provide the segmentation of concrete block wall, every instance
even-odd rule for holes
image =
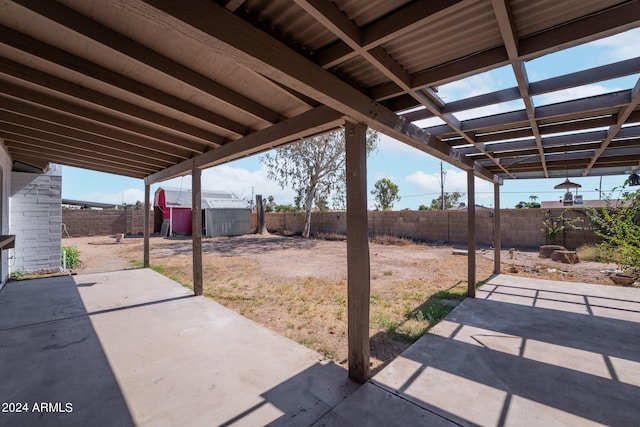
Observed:
[[[61,207],[61,199],[62,177],[54,170],[46,174],[37,174],[13,172],[11,178],[10,227],[11,233],[16,235],[16,242],[12,254],[14,258],[9,263],[11,272],[19,271],[26,272],[52,271],[60,269],[61,229],[62,220]]]
[[[369,211],[368,216],[368,229],[371,236],[387,235],[410,238],[424,241],[463,245],[467,244],[467,211],[459,210],[449,211]],[[521,249],[537,248],[541,245],[548,243],[542,231],[542,223],[545,218],[545,209],[506,209],[501,211],[501,247],[513,247]],[[311,234],[328,233],[346,234],[346,212],[341,212],[312,213]],[[300,213],[267,213],[266,218],[267,229],[272,232],[301,233],[304,226],[304,215]],[[574,249],[585,243],[594,243],[602,241],[588,227],[584,213],[579,208],[566,213],[567,218],[582,217],[587,230],[567,231],[557,244],[563,244],[570,249]],[[493,210],[476,210],[476,241],[479,246],[490,246],[494,244],[494,230],[495,224]],[[551,209],[553,218],[559,218],[564,209]],[[252,216],[252,230],[255,230],[255,212]]]
[[[115,234],[140,234],[144,232],[144,210],[100,210],[78,209],[62,209],[62,222],[65,226],[68,233],[71,237],[108,235]],[[151,211],[150,214],[150,231],[153,227],[153,219]]]

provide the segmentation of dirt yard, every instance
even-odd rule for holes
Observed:
[[[271,235],[265,236],[250,235],[241,237],[204,239],[203,243],[205,295],[278,333],[291,338],[318,351],[338,363],[345,364],[347,355],[346,318],[346,242]],[[370,249],[372,286],[370,336],[374,372],[396,357],[432,325],[446,315],[466,294],[467,256],[453,255],[453,248],[412,244],[404,246],[384,245],[372,243]],[[603,270],[612,269],[615,265],[586,262],[570,265],[539,258],[537,253],[504,250],[502,254],[502,271],[506,273],[547,279],[610,284]],[[63,244],[79,248],[82,265],[76,272],[85,273],[140,267],[142,263],[142,238],[129,238],[118,244],[110,236],[63,239]],[[157,270],[186,286],[192,284],[191,239],[168,239],[153,237],[151,241],[151,264]],[[477,281],[484,281],[491,276],[493,269],[493,249],[477,251]]]

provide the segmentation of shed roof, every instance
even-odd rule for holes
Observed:
[[[156,191],[155,205],[158,205],[158,194],[163,191],[165,199],[165,204],[170,207],[185,208],[191,208],[192,204],[192,193],[190,189],[160,187]],[[246,202],[240,199],[231,192],[215,190],[203,190],[201,191],[203,203],[206,200],[216,200],[219,205],[225,201],[231,204],[235,203],[239,201],[246,205]]]
[[[640,27],[640,0],[457,0],[433,2],[417,0],[342,0],[338,1],[284,0],[65,0],[58,2],[5,0],[0,15],[0,136],[13,160],[40,167],[52,162],[146,179],[149,184],[262,151],[343,125],[344,120],[357,121],[488,180],[618,174],[640,166],[640,81],[616,92],[536,106],[535,96],[569,89],[575,90],[594,83],[640,73],[640,56],[540,81],[531,81],[526,70],[531,59]],[[507,66],[516,84],[494,92],[452,101],[440,99],[437,87],[482,72]],[[520,110],[463,120],[462,112],[509,101],[521,101]],[[443,124],[422,129],[415,121],[433,116]]]

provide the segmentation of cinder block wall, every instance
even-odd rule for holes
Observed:
[[[468,220],[466,211],[451,210],[449,211],[368,211],[368,229],[371,236],[388,235],[415,239],[432,242],[467,245]],[[535,248],[547,243],[542,230],[542,223],[545,218],[545,209],[501,209],[501,247]],[[346,212],[341,212],[312,213],[311,234],[328,233],[346,234]],[[300,213],[267,213],[266,218],[267,229],[272,232],[301,233],[304,226],[304,215]],[[493,211],[488,209],[476,210],[476,241],[479,246],[490,246],[494,244],[494,229],[495,225]],[[567,231],[558,242],[573,250],[582,244],[602,241],[589,229],[577,231]],[[580,216],[586,222],[585,214],[580,209],[568,211],[566,216],[571,219]],[[553,218],[558,218],[564,209],[551,209]],[[252,229],[255,229],[255,212],[252,219]]]
[[[67,231],[71,237],[108,235],[113,234],[139,234],[144,232],[144,210],[100,210],[78,209],[62,209],[62,222],[65,226]],[[152,213],[149,213],[150,217],[150,231],[153,227],[153,220]]]
[[[61,199],[62,177],[55,170],[47,174],[37,174],[12,172],[11,183],[11,198],[10,227],[11,233],[16,235],[15,249],[13,249],[13,258],[9,263],[11,272],[19,271],[26,272],[52,271],[60,269],[61,229],[62,218],[61,211]]]

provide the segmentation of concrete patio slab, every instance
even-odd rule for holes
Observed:
[[[462,425],[505,426],[537,425],[542,426],[637,425],[640,418],[640,322],[640,289],[636,289],[540,280],[498,275],[478,290],[477,299],[467,299],[445,319],[371,380],[372,384],[420,407]],[[337,408],[345,408],[360,398],[361,388]]]
[[[0,394],[4,402],[27,403],[29,412],[0,414],[0,425],[154,425],[311,425],[357,388],[343,368],[322,360],[318,354],[264,328],[204,297],[192,297],[189,290],[149,269],[9,283],[0,295]],[[45,411],[41,410],[42,402],[47,403]]]
[[[258,325],[208,299],[192,296],[189,290],[149,269],[9,283],[0,293],[0,391],[3,402],[28,404],[28,413],[0,413],[0,425],[151,425],[155,426],[192,425],[390,426],[423,425],[543,426],[636,425],[640,415],[640,289],[538,280],[498,275],[477,291],[477,298],[464,300],[450,315],[361,388],[350,381],[344,368],[322,360],[318,354]]]

